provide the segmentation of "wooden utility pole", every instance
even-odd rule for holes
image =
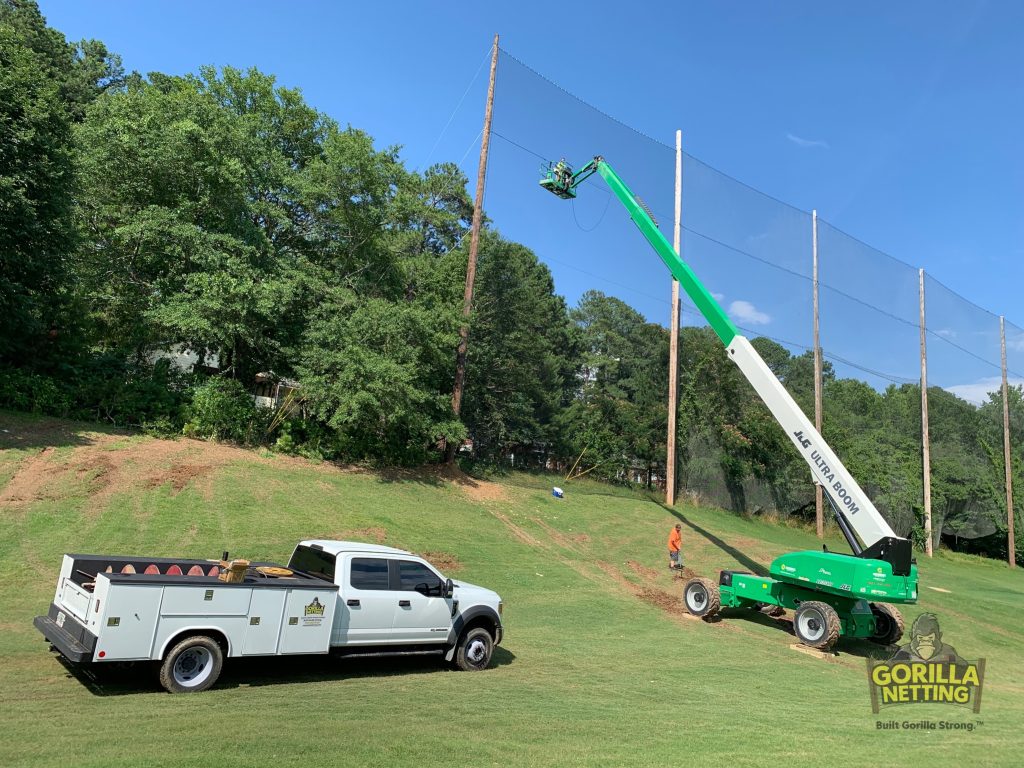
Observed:
[[[819,335],[819,295],[817,217],[816,210],[812,210],[812,237],[813,335],[815,429],[821,434],[823,414],[822,403],[822,359]],[[824,530],[823,489],[820,483],[815,483],[815,504],[817,537],[823,540]]]
[[[497,61],[499,35],[495,34],[494,38],[487,95],[473,214],[471,224],[471,235],[464,293],[463,322],[460,328],[457,351],[456,370],[452,401],[453,412],[457,417],[460,413],[465,380],[466,355],[468,346],[469,320],[472,308],[479,239],[482,217],[485,179],[488,156]],[[446,457],[448,464],[453,462],[458,445],[447,445],[446,450]]]
[[[933,555],[931,502],[930,462],[930,446],[928,412],[926,336],[925,303],[925,274],[922,267],[919,272],[920,328],[921,390],[922,435],[923,492],[924,514],[925,554],[930,557]]]
[[[1009,425],[1009,408],[1005,333],[1005,322],[1004,317],[1000,315],[1001,355],[1002,382],[1003,420],[1005,486],[1007,510],[1008,562],[1010,568],[1015,568],[1015,538],[1014,531],[1015,519],[1013,501],[1012,478],[1012,468]]]
[[[676,447],[677,425],[678,363],[678,343],[680,319],[679,314],[680,305],[678,280],[672,279],[672,299],[670,337],[668,420],[666,470],[666,504],[670,506],[676,502]],[[681,253],[681,199],[682,165],[681,131],[676,131],[675,204],[673,245],[677,255]]]

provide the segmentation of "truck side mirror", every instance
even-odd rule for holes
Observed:
[[[454,591],[454,583],[449,577],[444,584],[444,592],[443,596],[446,598],[452,598]]]

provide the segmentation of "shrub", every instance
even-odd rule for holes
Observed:
[[[5,407],[15,410],[44,415],[59,416],[67,416],[72,408],[72,398],[66,387],[60,381],[42,374],[31,373],[20,369],[12,369],[0,372],[0,402]]]
[[[186,401],[186,383],[183,375],[164,360],[151,364],[145,362],[126,360],[115,354],[98,354],[90,357],[75,371],[73,380],[67,383],[73,390],[77,417],[110,422],[117,425],[139,427],[166,434],[180,431],[183,420],[183,408]]]
[[[208,379],[192,390],[192,402],[187,409],[187,419],[182,431],[186,435],[206,439],[227,440],[250,445],[264,442],[272,413],[256,406],[253,397],[238,380],[217,377]]]

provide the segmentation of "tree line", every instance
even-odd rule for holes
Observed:
[[[504,238],[490,220],[482,231],[462,413],[454,415],[451,400],[472,205],[462,170],[447,161],[418,172],[404,165],[399,147],[378,147],[364,131],[340,124],[261,71],[204,67],[191,76],[125,73],[119,58],[98,41],[69,42],[46,23],[33,0],[0,0],[0,403],[10,408],[254,444],[335,460],[414,465],[439,459],[444,444],[472,444],[471,459],[501,465],[581,471],[606,481],[657,485],[664,476],[669,332],[619,300],[591,290],[572,308],[557,294],[550,272],[527,247]],[[773,420],[707,329],[684,328],[681,335],[678,475],[686,487],[742,512],[757,507],[753,494],[781,513],[805,512],[813,493],[809,474]],[[901,533],[920,536],[921,480],[919,392],[909,384],[882,392],[825,370],[826,437]],[[997,556],[1002,505],[1001,402],[996,394],[980,410],[939,389],[931,390],[934,509],[946,528]],[[753,343],[808,413],[814,396],[812,361],[763,338]],[[296,396],[277,409],[257,409],[251,394],[257,377],[297,383]],[[1013,389],[1014,446],[1024,448],[1020,389]],[[188,372],[173,364],[174,353],[192,351],[199,364]],[[976,534],[982,519],[994,534]]]

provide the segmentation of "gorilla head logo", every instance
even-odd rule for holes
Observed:
[[[942,641],[942,634],[937,617],[931,613],[923,613],[917,617],[912,626],[910,642],[900,647],[892,660],[898,660],[936,663],[946,663],[961,664],[966,663],[959,656],[954,648]]]

